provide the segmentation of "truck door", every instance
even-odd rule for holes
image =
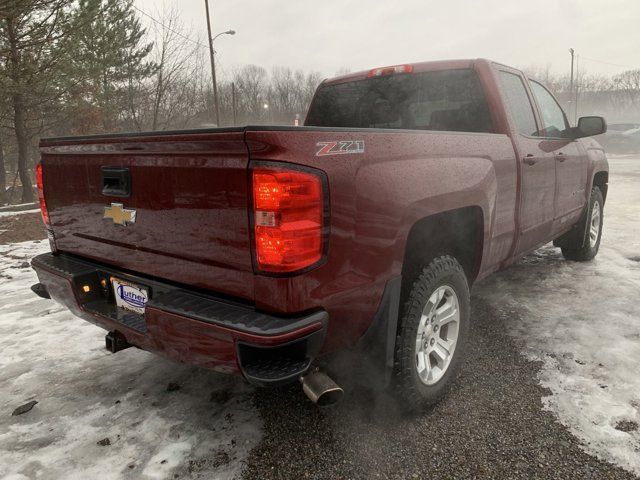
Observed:
[[[581,215],[589,194],[586,190],[587,178],[587,169],[586,152],[577,140],[564,137],[569,126],[566,116],[558,103],[552,95],[544,86],[537,82],[529,80],[530,87],[538,107],[543,126],[541,137],[545,139],[544,149],[552,153],[555,159],[556,175],[555,216],[552,228],[552,236],[558,235],[576,222]]]
[[[515,152],[519,162],[520,186],[519,229],[515,254],[522,254],[550,239],[554,218],[556,179],[555,157],[548,149],[543,139],[539,138],[539,121],[524,79],[519,72],[501,67],[499,74],[505,99],[506,106],[511,118],[511,130]]]

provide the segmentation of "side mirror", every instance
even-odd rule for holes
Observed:
[[[579,138],[588,137],[599,135],[605,133],[607,130],[607,126],[606,121],[603,117],[597,116],[587,116],[583,117],[579,117],[578,124],[575,130],[575,138]]]

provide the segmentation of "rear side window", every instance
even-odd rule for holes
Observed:
[[[554,98],[544,86],[534,81],[529,81],[530,86],[539,108],[540,115],[544,124],[544,130],[540,132],[540,136],[551,137],[561,137],[563,132],[569,127],[562,109]]]
[[[410,129],[427,130],[479,132],[494,132],[493,125],[484,92],[475,71],[469,68],[439,71],[391,75],[331,85],[320,86],[308,113],[305,125],[331,127]]]
[[[504,71],[500,71],[500,77],[508,102],[510,111],[518,129],[519,133],[530,136],[535,136],[538,132],[533,109],[531,102],[527,94],[525,86],[520,76]]]

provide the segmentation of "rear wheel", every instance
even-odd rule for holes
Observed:
[[[602,194],[598,186],[593,186],[591,193],[589,207],[585,213],[581,221],[582,225],[579,234],[575,236],[572,244],[562,244],[562,254],[566,259],[576,261],[590,261],[597,255],[599,248],[601,239],[603,223],[603,208],[604,202]]]
[[[419,410],[438,401],[444,396],[461,365],[465,343],[469,328],[469,313],[470,309],[469,288],[463,268],[453,257],[443,256],[435,259],[424,269],[412,285],[400,324],[399,339],[397,343],[395,368],[397,392],[406,406],[411,410]]]

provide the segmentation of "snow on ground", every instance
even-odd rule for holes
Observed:
[[[250,449],[261,440],[261,421],[250,400],[250,389],[240,381],[176,363],[132,348],[111,356],[104,348],[104,331],[74,317],[51,301],[39,299],[28,289],[37,279],[26,261],[49,247],[45,241],[0,246],[0,478],[93,478],[173,478],[174,474],[199,478],[231,478],[238,473]],[[586,451],[640,474],[640,189],[640,158],[611,159],[610,189],[605,210],[605,227],[600,254],[593,263],[564,262],[558,249],[546,246],[512,267],[478,284],[474,292],[506,312],[515,312],[510,332],[525,342],[527,355],[542,362],[540,382],[552,391],[544,404],[583,442]],[[10,416],[15,408],[31,400],[40,402],[29,412],[19,416]],[[166,391],[169,382],[179,385],[180,390]],[[101,446],[96,443],[108,437],[110,445]]]
[[[0,211],[0,217],[6,217],[18,215],[25,214],[40,212],[40,211],[39,207],[38,209],[34,209],[18,211]]]
[[[133,348],[112,355],[104,349],[104,331],[75,317],[53,302],[36,297],[29,288],[37,279],[27,262],[35,255],[48,250],[48,241],[36,241],[0,246],[0,478],[21,479],[29,478],[100,479],[138,478],[157,479],[180,477],[225,479],[236,477],[248,453],[261,439],[261,421],[250,400],[251,388],[236,379],[176,363]],[[32,400],[39,402],[31,411],[19,416],[11,416],[14,409]],[[110,445],[100,446],[97,442],[109,438]],[[166,389],[169,383],[175,384],[178,389]]]
[[[553,394],[544,399],[546,407],[556,413],[561,421],[583,442],[586,451],[640,475],[640,326],[640,158],[615,158],[610,160],[609,192],[605,208],[605,226],[599,255],[590,264],[564,261],[559,250],[549,245],[527,257],[514,266],[489,278],[477,285],[475,292],[505,311],[522,312],[510,327],[513,334],[525,341],[528,356],[543,362],[540,380]]]

